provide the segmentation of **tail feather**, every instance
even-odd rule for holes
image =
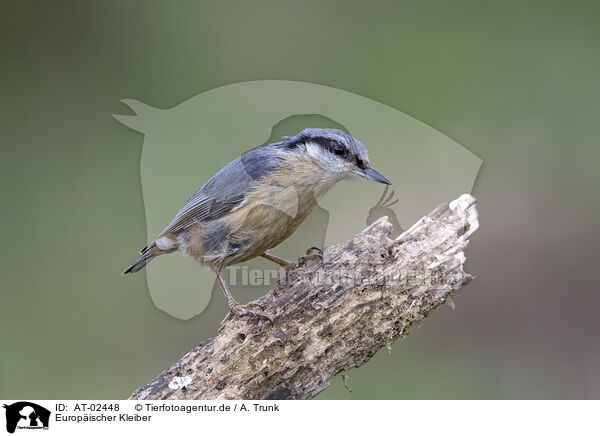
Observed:
[[[122,273],[125,274],[132,274],[137,272],[145,267],[147,263],[151,261],[154,258],[162,254],[169,253],[170,251],[161,250],[154,244],[145,247],[141,251],[141,256]]]
[[[141,256],[123,272],[123,274],[132,274],[137,272],[143,268],[144,268],[147,263],[155,257],[155,256],[152,255],[148,253],[147,253]]]
[[[179,244],[175,235],[166,235],[159,238],[150,244],[140,250],[140,257],[122,273],[125,274],[133,274],[144,268],[146,264],[152,260],[153,258],[163,254],[171,253],[177,251]]]

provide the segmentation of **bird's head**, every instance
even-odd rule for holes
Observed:
[[[336,129],[306,128],[297,135],[285,138],[285,146],[294,152],[309,157],[328,178],[339,180],[359,176],[381,183],[390,185],[391,181],[370,165],[367,149],[361,142],[343,131]]]

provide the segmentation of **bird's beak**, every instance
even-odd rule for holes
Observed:
[[[385,184],[390,185],[393,183],[388,179],[381,173],[372,167],[370,167],[370,166],[365,169],[363,169],[359,170],[359,174],[368,179],[381,183]]]

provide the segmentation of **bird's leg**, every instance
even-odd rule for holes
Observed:
[[[223,322],[232,316],[251,316],[255,319],[264,319],[268,321],[273,325],[273,320],[268,316],[261,312],[265,309],[259,304],[255,303],[241,304],[236,301],[231,294],[228,288],[222,273],[222,268],[217,274],[229,308],[229,312],[225,319],[222,321],[221,326]],[[256,310],[257,307],[261,310]]]
[[[280,265],[287,271],[290,271],[297,268],[305,265],[307,258],[312,257],[317,257],[322,264],[323,260],[323,251],[317,247],[311,247],[306,251],[306,255],[299,258],[297,262],[292,262],[287,260],[270,254],[266,252],[260,255],[260,256]]]
[[[260,256],[265,258],[281,266],[287,271],[292,270],[298,267],[298,264],[294,262],[275,256],[265,252],[265,253],[261,254]]]

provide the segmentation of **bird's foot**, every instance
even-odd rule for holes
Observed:
[[[306,255],[300,257],[297,263],[297,267],[302,267],[308,264],[316,262],[322,265],[324,262],[323,251],[319,248],[313,246],[306,250]]]
[[[305,255],[300,257],[297,262],[294,262],[266,253],[261,254],[261,256],[283,267],[286,272],[286,275],[294,270],[316,262],[322,265],[324,261],[323,258],[323,252],[320,248],[316,247],[311,247],[307,250]]]
[[[226,316],[221,323],[221,327],[228,320],[236,317],[249,316],[258,322],[261,319],[268,321],[272,326],[274,323],[270,316],[266,315],[264,312],[264,307],[258,303],[254,303],[240,304],[235,301],[229,301],[229,312]]]

